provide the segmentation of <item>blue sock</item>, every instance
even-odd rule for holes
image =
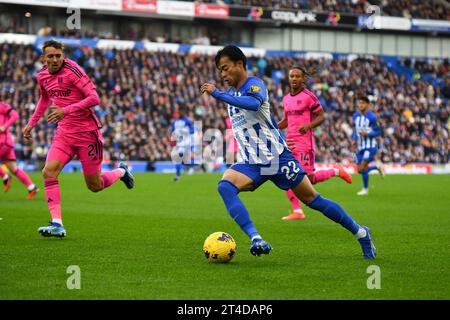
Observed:
[[[238,196],[239,190],[235,185],[230,182],[225,180],[221,180],[218,184],[217,188],[223,200],[227,210],[230,215],[233,219],[240,227],[251,239],[255,236],[259,236],[259,235],[250,218],[247,210],[242,202]]]
[[[365,189],[368,189],[369,181],[369,175],[367,169],[361,172],[361,173],[363,181],[363,185]]]
[[[377,170],[378,170],[378,167],[376,166],[370,166],[365,170],[369,173],[370,171]]]
[[[176,177],[180,177],[181,169],[182,165],[183,164],[179,163],[177,164],[176,165]]]
[[[325,198],[318,194],[306,205],[311,208],[319,211],[323,213],[327,217],[337,223],[341,224],[345,228],[351,232],[352,234],[356,234],[358,231],[360,226],[346,213],[342,207],[341,207],[335,202]]]

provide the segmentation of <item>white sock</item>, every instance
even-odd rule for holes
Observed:
[[[366,237],[367,233],[367,231],[363,228],[361,226],[355,236],[359,239],[362,238]]]
[[[60,219],[52,219],[52,223],[57,223],[61,225],[62,227],[63,223],[62,225],[62,220]]]
[[[339,174],[339,169],[335,168],[334,167],[335,175],[336,176],[340,175]]]
[[[4,175],[3,179],[5,182],[9,177],[8,173],[7,175],[6,173],[5,176]]]
[[[261,239],[263,238],[259,235],[257,235],[251,238],[252,243],[253,241],[253,240],[257,239]]]
[[[34,189],[35,188],[35,184],[32,184],[27,187],[28,191],[30,191]]]
[[[123,177],[124,176],[126,172],[125,169],[121,168],[118,168],[118,170],[120,170],[122,172],[121,177]]]
[[[292,212],[299,213],[303,213],[302,209],[296,209]]]

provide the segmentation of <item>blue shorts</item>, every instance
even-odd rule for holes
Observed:
[[[357,160],[357,164],[359,165],[364,161],[370,163],[368,162],[374,161],[375,157],[376,152],[377,154],[377,149],[375,148],[371,148],[369,149],[365,149],[361,150],[356,153]]]
[[[270,165],[239,163],[232,165],[230,169],[232,169],[244,174],[253,180],[254,188],[252,191],[256,190],[256,189],[268,180],[270,180],[279,188],[284,190],[293,189],[302,181],[303,177],[307,174],[303,169],[297,160],[293,157],[292,153],[288,151],[284,151],[279,157],[279,161],[274,160],[274,162]]]

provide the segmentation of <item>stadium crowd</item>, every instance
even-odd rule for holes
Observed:
[[[207,3],[217,3],[241,6],[257,6],[269,8],[287,9],[310,10],[316,12],[322,12],[335,11],[343,13],[361,14],[365,14],[368,6],[372,5],[376,5],[380,7],[382,15],[403,17],[408,18],[414,18],[433,19],[448,20],[450,17],[450,12],[448,6],[448,2],[437,0],[424,1],[420,0],[373,0],[369,1],[365,0],[194,0],[192,1]]]
[[[248,67],[252,74],[264,77],[269,89],[274,117],[279,121],[282,117],[281,99],[288,91],[286,71],[290,65],[300,64],[317,71],[310,77],[310,86],[320,100],[326,112],[326,121],[316,132],[318,162],[331,163],[335,162],[352,161],[351,138],[352,126],[351,119],[358,95],[368,95],[373,101],[373,109],[380,119],[383,132],[380,145],[382,161],[406,163],[417,162],[448,163],[450,159],[449,117],[450,113],[450,76],[448,72],[448,61],[415,62],[409,61],[411,67],[418,66],[416,73],[428,72],[437,85],[432,85],[418,76],[411,80],[389,69],[383,61],[376,57],[369,59],[342,60],[289,58],[279,57],[249,58]],[[78,62],[97,85],[101,101],[95,110],[103,125],[102,131],[105,140],[104,157],[113,161],[125,159],[150,161],[170,160],[171,143],[170,126],[175,112],[181,110],[193,120],[202,121],[203,131],[210,128],[225,130],[227,112],[225,106],[208,96],[199,94],[199,84],[214,81],[221,87],[212,56],[182,53],[150,52],[139,50],[103,50],[84,47],[75,49],[67,48],[67,56]],[[0,98],[18,110],[21,119],[11,129],[16,139],[17,155],[20,159],[44,161],[55,128],[41,119],[35,130],[32,144],[25,144],[21,131],[35,109],[39,96],[36,75],[42,66],[37,51],[31,46],[2,43],[0,47]]]

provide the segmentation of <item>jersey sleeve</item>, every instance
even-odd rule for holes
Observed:
[[[79,110],[88,109],[95,106],[99,104],[100,100],[94,84],[82,69],[74,62],[70,61],[65,64],[65,66],[69,71],[68,76],[73,86],[77,88],[83,93],[84,99],[78,102],[65,107],[65,113],[69,114]]]
[[[373,114],[372,115],[370,119],[370,123],[372,130],[368,135],[369,137],[374,138],[372,137],[377,137],[381,135],[381,127],[377,117]]]
[[[259,99],[249,95],[235,96],[232,95],[228,92],[223,92],[215,88],[211,95],[216,99],[227,103],[231,105],[239,108],[243,108],[248,110],[257,111],[259,107],[260,107],[262,103]]]
[[[89,94],[92,90],[96,90],[96,87],[87,74],[80,68],[70,73],[69,74],[70,79],[73,85],[79,89],[81,91],[82,91],[85,96],[88,96]],[[76,69],[69,69],[71,70],[75,70]]]
[[[262,104],[266,99],[267,101],[267,90],[265,84],[260,79],[256,78],[251,78],[253,79],[250,79],[247,85],[244,95],[250,96],[255,98]]]
[[[322,110],[323,110],[322,104],[321,106],[319,99],[311,92],[307,94],[310,98],[310,102],[309,107],[312,113],[316,113]]]

